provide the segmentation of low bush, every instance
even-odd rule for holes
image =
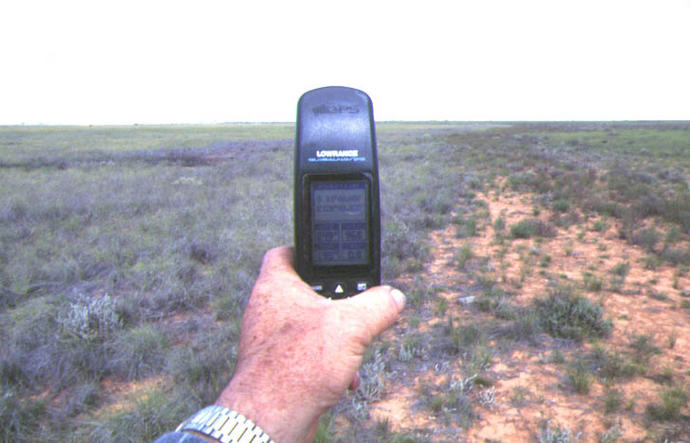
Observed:
[[[555,227],[537,218],[526,218],[510,226],[510,232],[512,237],[525,239],[535,237],[554,237],[556,233]]]
[[[552,204],[552,209],[556,212],[563,213],[567,213],[570,208],[570,204],[567,200],[561,199],[557,200],[555,200]]]
[[[464,244],[455,252],[454,257],[454,261],[456,265],[459,270],[463,270],[467,267],[468,262],[474,258],[474,255],[471,244]]]
[[[585,394],[589,393],[592,382],[592,378],[585,363],[581,361],[578,361],[567,370],[568,378],[574,391],[579,394]]]
[[[538,322],[541,329],[553,336],[578,340],[590,338],[606,337],[610,335],[613,326],[611,320],[603,318],[603,307],[594,305],[585,297],[575,294],[571,288],[559,287],[552,290],[547,297],[535,300],[534,308],[538,317]]]
[[[654,403],[647,406],[647,413],[651,419],[659,421],[665,421],[678,420],[680,416],[680,412],[684,408],[688,401],[688,395],[683,389],[676,387],[663,390],[661,397],[661,403]]]
[[[653,251],[655,246],[661,240],[661,235],[655,228],[651,227],[649,228],[642,229],[634,233],[632,237],[632,243],[644,247],[648,251]]]
[[[129,330],[123,331],[107,344],[111,356],[108,363],[109,371],[119,377],[125,379],[135,379],[159,373],[164,366],[166,350],[170,343],[165,334],[160,328],[154,325],[141,325]]]
[[[657,355],[661,353],[661,349],[655,345],[652,336],[648,335],[637,335],[633,336],[629,345],[634,351],[635,361],[645,366],[647,364],[653,355]]]

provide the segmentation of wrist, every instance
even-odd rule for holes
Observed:
[[[227,443],[274,443],[268,434],[251,420],[235,411],[219,405],[211,405],[202,409],[179,425],[176,431],[190,434],[207,441],[211,441]]]
[[[216,404],[239,412],[254,422],[275,441],[281,442],[295,442],[305,440],[309,430],[312,419],[300,416],[300,411],[305,411],[305,405],[282,398],[279,392],[260,382],[256,381],[245,383],[242,377],[236,374],[217,399]]]

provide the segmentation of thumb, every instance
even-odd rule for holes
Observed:
[[[369,341],[390,327],[397,319],[405,304],[405,296],[400,290],[387,286],[379,286],[370,289],[357,295],[344,300],[354,312],[354,315],[359,323],[366,325],[370,336]]]

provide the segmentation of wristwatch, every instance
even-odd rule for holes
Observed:
[[[273,441],[262,429],[250,420],[233,410],[217,405],[212,405],[202,409],[179,425],[175,432],[189,431],[193,431],[197,432],[225,443],[273,443]]]

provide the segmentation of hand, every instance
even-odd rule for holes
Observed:
[[[347,388],[357,383],[357,372],[362,362],[365,349],[374,338],[393,324],[404,307],[405,297],[401,292],[386,286],[375,287],[353,297],[335,301],[323,297],[314,292],[295,272],[292,264],[293,250],[288,247],[280,247],[268,251],[265,255],[260,273],[243,316],[242,328],[235,374],[218,399],[217,404],[231,408],[252,420],[277,442],[311,441],[315,435],[320,415],[336,404]]]

